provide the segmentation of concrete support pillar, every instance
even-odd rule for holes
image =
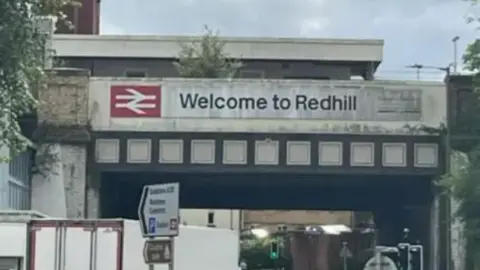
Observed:
[[[86,168],[87,154],[86,147],[81,145],[58,144],[45,144],[40,146],[36,154],[36,173],[33,175],[31,197],[32,195],[32,209],[53,217],[68,218],[81,218],[85,217],[85,197],[86,175]]]

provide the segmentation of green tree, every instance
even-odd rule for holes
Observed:
[[[480,67],[480,39],[478,39],[473,42],[467,46],[466,52],[463,57],[465,68],[469,70],[478,74]]]
[[[21,133],[19,118],[33,111],[38,102],[35,92],[45,86],[46,76],[44,69],[46,35],[40,31],[36,23],[39,16],[45,16],[49,15],[54,17],[70,26],[70,22],[66,18],[63,9],[69,6],[75,6],[79,4],[74,0],[1,0],[0,5],[0,147],[7,146],[11,151],[13,155],[25,149],[29,142]],[[9,157],[1,157],[4,159]]]
[[[230,78],[234,77],[242,66],[241,62],[230,58],[225,52],[225,48],[226,42],[220,39],[217,32],[215,33],[205,25],[205,32],[199,41],[195,40],[191,42],[180,43],[181,49],[178,58],[174,63],[174,66],[182,77],[201,78]]]
[[[234,78],[242,67],[242,63],[238,60],[232,59],[225,52],[226,42],[219,37],[218,32],[215,33],[205,25],[205,32],[201,38],[193,40],[189,42],[180,43],[180,51],[177,60],[173,63],[181,77],[196,78]],[[267,268],[280,267],[284,267],[289,264],[290,259],[282,255],[278,260],[272,260],[269,255],[269,245],[273,238],[259,239],[247,233],[241,235],[241,248],[240,257],[247,263],[248,269],[262,269]]]

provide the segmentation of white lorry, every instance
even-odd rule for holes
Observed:
[[[147,270],[149,266],[144,263],[143,254],[144,240],[141,235],[139,221],[119,219],[91,220],[76,220],[43,218],[37,214],[30,213],[26,216],[9,215],[7,219],[0,211],[0,270]],[[203,227],[181,226],[179,236],[175,238],[174,253],[174,270],[210,270],[214,269],[231,270],[238,270],[238,256],[239,252],[238,235],[236,231]],[[168,270],[168,265],[155,265],[155,270]]]

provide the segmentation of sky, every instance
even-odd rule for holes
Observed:
[[[454,61],[453,37],[458,36],[458,57],[470,41],[480,37],[480,32],[474,25],[466,23],[466,18],[470,13],[480,14],[480,7],[473,8],[461,0],[283,0],[107,0],[103,0],[101,8],[101,34],[132,34],[187,35],[202,34],[204,24],[226,36],[340,38],[366,38],[383,39],[385,43],[384,52],[384,60],[378,72],[379,77],[392,78],[415,78],[415,71],[404,67],[415,63],[431,66],[446,66]],[[425,70],[421,73],[422,79],[442,78],[441,71]]]

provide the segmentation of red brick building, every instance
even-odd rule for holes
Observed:
[[[70,29],[62,23],[58,23],[56,33],[61,34],[77,34],[98,35],[100,31],[99,24],[100,26],[100,4],[101,0],[77,0],[81,3],[81,7],[68,7],[65,11],[69,19],[73,24],[75,28]]]

